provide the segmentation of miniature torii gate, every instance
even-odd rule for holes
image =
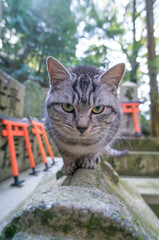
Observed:
[[[25,122],[20,119],[15,119],[7,117],[2,115],[3,116],[0,116],[2,120],[2,124],[6,127],[2,131],[2,136],[7,137],[10,154],[11,163],[13,176],[14,178],[14,183],[10,186],[15,186],[19,185],[25,181],[23,180],[19,180],[18,175],[19,177],[19,173],[18,166],[16,156],[14,141],[14,137],[17,136],[15,137],[23,136],[25,140],[27,150],[30,162],[30,165],[33,171],[32,173],[34,176],[37,172],[35,169],[35,164],[31,146],[29,138],[29,136],[27,128],[31,125],[27,122]],[[40,135],[43,135],[46,146],[48,150],[49,154],[52,159],[54,165],[54,155],[53,153],[50,145],[44,128],[44,124],[34,121],[31,120],[32,127],[32,131],[36,136],[38,143],[38,144],[42,157],[44,163],[46,168],[43,170],[47,171],[49,167],[50,168],[47,163],[46,155]]]
[[[137,102],[123,102],[121,103],[122,109],[122,111],[125,113],[132,113],[133,121],[134,122],[135,134],[136,137],[140,136],[139,124],[138,123],[137,117],[137,113],[140,112],[139,108],[139,104],[141,103]]]

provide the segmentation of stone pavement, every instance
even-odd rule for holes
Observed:
[[[13,178],[10,178],[0,183],[0,224],[2,220],[20,204],[21,204],[27,197],[28,199],[31,194],[36,188],[42,179],[49,177],[49,175],[55,174],[62,168],[63,164],[63,162],[61,158],[55,158],[55,160],[56,164],[51,168],[47,171],[42,171],[45,167],[43,163],[39,164],[36,166],[36,170],[37,170],[41,171],[35,176],[29,175],[32,169],[28,169],[20,174],[19,176],[19,180],[23,180],[24,178],[25,182],[20,186],[16,187],[11,187],[10,184],[13,183]],[[51,165],[52,160],[48,156],[48,165]]]

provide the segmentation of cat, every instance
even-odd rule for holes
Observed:
[[[117,97],[117,92],[118,86],[125,72],[125,64],[121,63],[105,71],[93,67],[83,66],[79,66],[66,69],[58,60],[53,57],[47,57],[47,66],[50,82],[50,88],[46,97],[45,110],[46,127],[64,160],[64,175],[73,174],[77,168],[87,168],[94,169],[99,159],[100,153],[105,149],[108,153],[108,155],[124,155],[128,153],[125,151],[119,151],[111,149],[110,144],[114,139],[119,129],[121,116],[121,110],[120,103]]]

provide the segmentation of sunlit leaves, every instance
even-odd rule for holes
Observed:
[[[34,76],[44,82],[44,81],[48,82],[48,77],[45,64],[47,56],[52,55],[56,57],[66,65],[73,65],[76,60],[75,52],[77,41],[77,24],[74,13],[73,13],[70,8],[72,0],[45,0],[47,1],[37,0],[20,1],[16,0],[5,0],[3,3],[3,14],[2,19],[3,23],[2,32],[2,40],[3,44],[0,55],[3,55],[3,60],[1,57],[0,66],[1,68],[9,73],[22,82]]]

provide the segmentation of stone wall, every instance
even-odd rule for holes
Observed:
[[[153,137],[122,137],[121,135],[121,138],[116,139],[113,145],[113,148],[120,150],[124,149],[128,149],[130,151],[139,151],[143,152],[144,151],[156,152],[158,151],[159,153],[159,138]]]
[[[29,80],[24,83],[26,92],[25,97],[24,111],[24,115],[25,117],[32,116],[38,118],[44,118],[44,111],[45,105],[46,93],[48,89],[47,90],[43,88],[36,82]]]
[[[41,88],[38,84],[31,81],[26,81],[26,87],[4,72],[0,70],[0,181],[12,176],[12,172],[10,156],[8,145],[7,138],[2,136],[1,132],[3,128],[1,120],[6,117],[11,117],[21,119],[24,117],[24,112],[26,116],[43,117],[44,115],[44,100],[46,96],[46,91]],[[25,142],[23,137],[14,137],[15,148],[18,166],[19,172],[23,171],[25,169],[30,167],[30,164],[27,151]],[[39,149],[35,135],[33,135],[31,131],[31,127],[28,128],[29,135],[34,157],[35,164],[42,162],[42,158]]]
[[[121,150],[124,149],[129,149],[130,152],[127,156],[119,158],[113,158],[103,157],[108,161],[109,161],[114,168],[120,175],[131,176],[141,176],[158,177],[159,175],[159,138],[152,138],[148,137],[150,138],[137,138],[117,139],[117,140],[114,144],[113,148]]]
[[[20,118],[23,117],[24,105],[25,90],[25,86],[17,81],[13,78],[4,72],[0,70],[0,114],[6,115],[7,116]]]
[[[131,154],[129,155],[124,157],[118,158],[106,158],[106,159],[121,176],[133,176],[152,177],[158,177],[159,175],[159,153],[155,154],[145,153],[144,152],[142,153]]]

